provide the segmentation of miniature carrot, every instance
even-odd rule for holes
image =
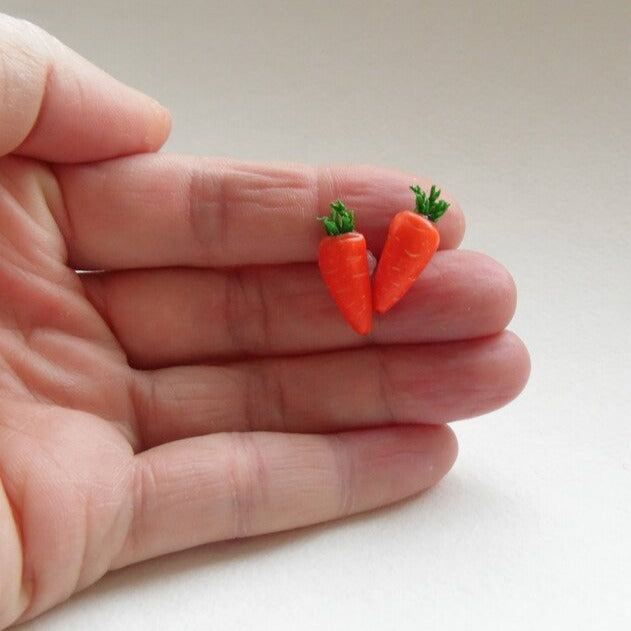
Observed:
[[[397,213],[390,223],[388,235],[376,270],[374,282],[374,309],[380,313],[385,313],[401,299],[414,283],[436,251],[439,244],[439,235],[435,223],[446,211],[449,205],[445,200],[439,200],[441,190],[432,185],[429,198],[419,186],[410,186],[416,197],[416,211],[405,210]]]
[[[372,297],[370,275],[368,265],[366,242],[363,235],[354,230],[354,213],[348,210],[340,199],[330,204],[332,213],[327,217],[319,218],[324,224],[327,235],[320,243],[318,260],[321,273],[328,289],[342,314],[357,333],[366,334],[370,332],[372,327]]]

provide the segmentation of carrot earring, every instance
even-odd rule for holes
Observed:
[[[344,317],[357,333],[364,335],[370,333],[372,326],[372,292],[365,237],[361,233],[355,232],[354,215],[339,199],[331,204],[330,216],[317,218],[323,222],[327,235],[320,241],[318,257],[319,268],[330,293]]]
[[[450,203],[439,199],[441,191],[432,185],[429,198],[419,186],[410,186],[416,197],[416,211],[406,210],[398,212],[391,221],[386,241],[376,271],[374,281],[374,307],[376,311],[383,314],[395,305],[410,289],[438,248],[439,242],[439,233],[435,224],[448,208]]]

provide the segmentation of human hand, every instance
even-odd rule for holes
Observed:
[[[528,356],[519,339],[503,330],[513,314],[516,290],[504,268],[483,255],[456,250],[465,230],[461,211],[455,200],[440,224],[441,249],[411,292],[386,317],[377,317],[371,336],[355,336],[333,304],[314,264],[322,226],[314,220],[339,196],[353,209],[371,248],[379,253],[391,214],[409,202],[410,175],[371,167],[313,168],[155,155],[169,132],[169,115],[151,100],[111,79],[32,25],[0,16],[0,305],[0,627],[35,616],[113,569],[161,554],[208,542],[298,527],[377,507],[416,493],[440,480],[455,460],[456,440],[444,422],[485,413],[506,403],[522,389],[528,374]]]

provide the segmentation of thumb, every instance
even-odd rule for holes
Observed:
[[[128,154],[159,150],[170,132],[170,117],[167,111],[155,101],[118,81],[94,66],[37,26],[24,21],[0,14],[0,156],[12,153],[53,162],[79,162],[105,159]]]

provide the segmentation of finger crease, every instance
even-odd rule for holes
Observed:
[[[242,270],[236,270],[226,281],[225,290],[226,299],[224,303],[226,311],[225,321],[227,330],[232,343],[232,347],[237,349],[240,354],[248,353],[248,345],[244,331],[248,316],[243,317],[245,298],[245,290]]]
[[[228,476],[233,513],[233,538],[243,538],[253,534],[253,522],[255,513],[261,509],[261,501],[266,495],[266,468],[262,455],[250,433],[236,433],[232,435],[233,444],[229,459]]]
[[[190,233],[193,241],[198,245],[203,259],[207,259],[209,246],[215,252],[225,253],[227,243],[226,206],[223,177],[215,178],[209,174],[202,161],[191,170],[188,185],[188,214],[187,219]]]
[[[255,322],[256,322],[255,328],[256,332],[250,345],[255,353],[260,353],[265,345],[265,341],[271,342],[271,328],[270,305],[267,298],[267,291],[262,278],[261,273],[256,273],[250,274],[249,278],[253,280],[253,292],[256,296],[253,301],[255,304],[256,309],[249,309],[250,313],[256,314]]]
[[[387,421],[391,423],[395,423],[395,416],[391,397],[392,385],[390,374],[387,364],[385,349],[376,347],[374,351],[377,364],[377,380],[379,388],[379,394]]]
[[[356,469],[354,458],[348,451],[346,442],[342,436],[335,435],[331,435],[331,442],[337,473],[337,478],[339,482],[339,493],[338,510],[340,516],[346,516],[354,513],[355,503]]]

